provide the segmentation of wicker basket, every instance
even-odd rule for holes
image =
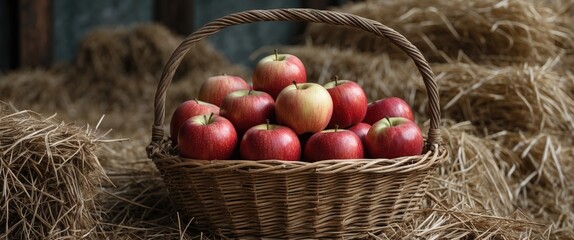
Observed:
[[[152,142],[147,148],[148,156],[152,159],[162,175],[173,201],[181,207],[200,229],[236,238],[254,237],[259,238],[360,238],[381,232],[386,226],[403,221],[411,211],[418,208],[427,186],[430,173],[449,156],[441,143],[439,126],[440,118],[438,90],[432,71],[419,50],[400,34],[378,22],[349,14],[309,9],[279,9],[275,10],[256,10],[232,14],[209,23],[186,38],[172,55],[163,72],[155,97],[155,120],[152,132]],[[263,21],[297,21],[318,22],[355,27],[388,39],[402,49],[415,63],[426,86],[429,103],[430,128],[425,145],[425,151],[423,155],[391,159],[328,160],[313,163],[272,160],[257,161],[239,160],[205,160],[187,159],[177,156],[177,150],[172,147],[168,137],[164,136],[165,99],[167,90],[178,66],[186,53],[199,41],[229,26]]]

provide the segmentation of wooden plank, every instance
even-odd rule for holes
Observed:
[[[19,59],[20,67],[28,67],[49,66],[52,61],[52,0],[18,0],[18,15]]]
[[[194,20],[194,0],[156,0],[156,20],[167,27],[175,33],[182,35],[187,35],[193,32]]]

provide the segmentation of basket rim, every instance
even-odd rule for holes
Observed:
[[[214,172],[224,172],[233,171],[252,174],[263,173],[267,173],[288,174],[307,171],[311,171],[321,174],[328,174],[353,171],[354,172],[391,173],[406,173],[416,171],[429,169],[445,162],[448,158],[449,152],[443,145],[435,147],[436,150],[430,150],[423,154],[390,159],[380,158],[371,159],[367,158],[357,159],[333,159],[314,162],[279,160],[246,160],[242,159],[222,160],[208,160],[185,158],[166,151],[156,152],[151,156],[156,165],[162,166],[161,169],[166,170],[183,169],[192,168],[199,171]],[[169,144],[169,140],[165,139],[166,144]]]

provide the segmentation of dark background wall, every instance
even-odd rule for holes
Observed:
[[[214,35],[209,38],[216,48],[223,52],[233,63],[242,64],[246,66],[254,66],[255,59],[250,60],[249,55],[263,46],[294,43],[302,29],[302,25],[297,23],[275,22],[263,22],[229,27]],[[271,1],[249,0],[240,1],[232,0],[220,0],[218,1],[196,1],[195,10],[194,29],[198,28],[210,21],[228,14],[253,9],[262,9],[285,8],[300,7],[303,5],[298,1]]]
[[[15,67],[16,55],[16,44],[15,9],[15,5],[14,1],[4,0],[0,0],[0,73],[7,69]]]
[[[324,7],[343,3],[345,0],[326,0],[322,1],[304,0],[276,0],[272,1],[254,0],[219,0],[215,1],[201,0],[100,0],[96,1],[88,0],[47,0],[51,4],[41,11],[49,11],[48,15],[53,20],[48,24],[51,28],[48,44],[51,52],[48,56],[52,63],[73,61],[79,42],[87,32],[97,27],[128,26],[141,23],[160,21],[167,15],[178,13],[172,17],[172,31],[181,34],[188,34],[208,22],[219,17],[235,12],[253,9],[263,9],[297,7]],[[208,39],[234,63],[252,66],[257,59],[249,59],[250,55],[260,47],[295,43],[303,28],[301,23],[275,23],[259,23],[230,27]],[[21,15],[21,2],[32,3],[46,0],[0,0],[0,73],[19,67],[19,47],[24,45],[18,34],[23,29],[17,21],[22,21]],[[159,15],[161,7],[168,9]],[[24,16],[25,21],[29,18]]]
[[[88,0],[53,0],[53,57],[55,61],[68,61],[73,59],[76,53],[78,43],[86,33],[95,27],[100,27],[122,25],[128,25],[153,21],[154,17],[154,0],[100,0],[96,1]]]

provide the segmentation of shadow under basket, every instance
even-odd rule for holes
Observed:
[[[440,118],[438,89],[429,65],[418,49],[400,34],[378,22],[349,14],[309,9],[278,9],[274,10],[256,10],[232,14],[209,23],[187,37],[173,53],[160,80],[155,100],[155,117],[151,142],[147,149],[149,155],[162,175],[174,203],[178,205],[199,229],[232,238],[361,238],[379,234],[388,226],[402,222],[412,215],[412,211],[419,208],[430,178],[437,166],[448,158],[448,153],[442,145],[439,126]],[[259,161],[241,160],[199,160],[179,157],[163,130],[166,91],[181,60],[196,42],[229,26],[262,21],[296,21],[319,22],[356,27],[388,39],[406,52],[414,61],[426,86],[429,100],[430,126],[423,155],[388,159],[357,159],[329,160],[312,163],[297,161],[263,160]]]

